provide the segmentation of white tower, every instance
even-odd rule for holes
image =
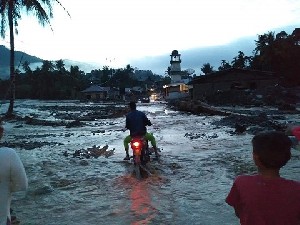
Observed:
[[[171,82],[173,83],[180,82],[181,80],[181,60],[180,58],[181,54],[179,54],[177,50],[173,50],[171,56],[170,54],[171,58],[170,63],[171,65],[169,70],[169,74],[171,78]]]

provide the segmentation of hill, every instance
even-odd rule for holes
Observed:
[[[6,79],[9,77],[9,73],[10,55],[10,50],[4,46],[2,45],[0,45],[0,59],[1,57],[0,64],[0,79]],[[32,56],[20,51],[15,51],[15,66],[16,68],[21,67],[21,63],[25,62],[23,61],[27,61],[30,63],[35,63],[42,62],[43,60],[35,56]]]
[[[18,70],[22,71],[22,65],[21,65],[24,61],[28,61],[30,64],[30,68],[34,71],[37,67],[41,67],[44,60],[46,60],[35,56],[33,56],[21,51],[15,51],[15,68],[20,69]],[[0,79],[8,79],[10,74],[9,70],[10,56],[10,50],[4,46],[0,44]],[[76,61],[72,60],[64,59],[65,67],[67,69],[75,65],[79,67],[80,69],[86,73],[91,71],[91,70],[103,68],[99,64],[93,63],[88,63]]]

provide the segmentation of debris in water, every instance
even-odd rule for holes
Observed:
[[[108,150],[108,145],[106,145],[102,147],[94,145],[94,146],[90,148],[84,149],[75,150],[73,154],[72,155],[74,159],[75,157],[82,158],[98,158],[99,156],[103,156],[107,158],[113,155],[115,150],[115,148],[110,150]],[[66,157],[68,157],[70,154],[66,151],[62,154]]]

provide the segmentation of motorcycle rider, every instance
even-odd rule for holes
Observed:
[[[130,159],[129,154],[129,144],[131,140],[132,137],[137,136],[143,136],[147,139],[146,140],[150,141],[153,148],[155,152],[156,158],[157,159],[159,158],[158,149],[157,151],[156,141],[153,135],[152,134],[147,132],[147,130],[146,126],[151,126],[152,124],[151,122],[144,113],[136,109],[136,103],[132,101],[129,104],[130,111],[126,116],[126,123],[125,128],[130,130],[130,135],[126,136],[124,140],[124,146],[126,154],[126,156],[123,160],[128,160]]]

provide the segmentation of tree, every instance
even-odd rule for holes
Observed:
[[[288,38],[288,34],[284,31],[279,32],[277,35],[276,33],[276,37],[277,41],[279,39],[284,39]]]
[[[218,70],[221,71],[226,70],[231,68],[233,67],[229,64],[230,63],[225,60],[221,60],[221,66],[218,67]]]
[[[232,67],[235,68],[245,69],[245,68],[249,67],[251,59],[251,57],[245,56],[245,54],[241,51],[239,51],[238,54],[238,56],[234,57],[233,61],[232,62]]]
[[[139,84],[139,82],[133,78],[133,73],[134,69],[128,64],[125,68],[117,69],[110,80],[110,83],[109,83],[111,87],[117,86],[121,88],[130,87],[132,87]]]
[[[259,40],[255,41],[256,45],[256,47],[254,51],[255,56],[254,57],[256,62],[258,61],[261,66],[262,67],[258,69],[272,71],[275,64],[272,61],[273,57],[275,53],[274,48],[275,36],[274,32],[269,32],[267,33],[262,35],[258,35],[258,39]]]
[[[109,86],[109,82],[111,78],[112,73],[111,72],[108,66],[103,66],[103,71],[102,69],[103,74],[101,78],[101,85],[105,86]]]
[[[66,69],[65,68],[65,64],[63,60],[61,59],[56,61],[55,62],[55,66],[58,71],[62,74],[63,73],[65,73]]]
[[[49,72],[53,72],[55,68],[55,66],[51,61],[47,60],[43,60],[41,68],[41,71],[45,73]]]
[[[22,67],[26,74],[31,74],[32,72],[31,68],[30,67],[30,63],[27,61],[26,61],[22,63]]]
[[[17,26],[18,28],[18,22],[21,18],[22,10],[25,9],[28,13],[32,12],[37,18],[40,24],[44,27],[47,23],[51,26],[50,22],[50,18],[53,18],[52,3],[55,2],[59,4],[66,12],[66,10],[58,0],[1,0],[0,6],[1,22],[1,27],[0,34],[3,39],[5,37],[5,33],[7,26],[7,20],[8,22],[9,33],[10,43],[10,103],[6,115],[9,117],[13,115],[14,102],[15,98],[15,68],[14,61],[15,57],[14,52],[15,51],[14,46],[14,33],[18,34]]]
[[[79,78],[84,75],[84,71],[81,71],[77,65],[73,66],[71,64],[70,69],[70,75],[75,78]]]
[[[201,68],[201,70],[205,75],[213,72],[213,67],[209,64],[211,63],[207,63],[203,64],[203,66]]]

